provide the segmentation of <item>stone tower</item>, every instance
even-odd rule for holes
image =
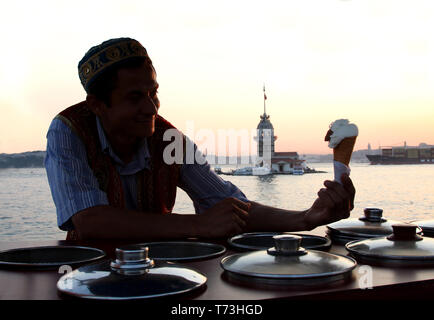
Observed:
[[[262,163],[263,167],[266,165],[271,168],[271,158],[273,157],[275,150],[275,141],[277,138],[274,134],[274,129],[272,124],[270,121],[270,116],[266,114],[266,103],[267,97],[265,93],[265,85],[264,88],[264,113],[260,117],[260,121],[257,127],[257,136],[254,138],[257,142],[257,151],[258,163]]]

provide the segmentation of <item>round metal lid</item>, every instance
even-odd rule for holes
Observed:
[[[148,247],[149,249],[149,254],[153,260],[176,261],[196,260],[213,258],[222,254],[227,250],[224,246],[210,243],[200,242],[174,241],[167,241],[165,242],[153,242],[136,244],[137,246]]]
[[[401,266],[409,266],[422,265],[420,266],[434,265],[434,239],[422,237],[416,234],[417,226],[410,224],[397,224],[393,226],[393,234],[389,236],[350,242],[346,244],[346,249],[359,261],[370,264]]]
[[[116,249],[116,260],[112,261],[106,261],[81,267],[61,277],[57,283],[57,287],[59,291],[65,294],[88,299],[116,300],[143,299],[175,295],[185,293],[200,288],[206,283],[207,279],[204,275],[194,270],[173,263],[160,261],[154,261],[147,256],[148,249],[138,246],[127,246]]]
[[[273,283],[289,283],[299,280],[312,283],[326,279],[333,281],[340,279],[349,275],[356,265],[355,260],[343,256],[320,251],[310,250],[306,250],[299,246],[301,241],[301,237],[294,235],[274,235],[275,247],[265,250],[236,254],[226,257],[220,262],[223,269],[231,274],[246,277],[246,280],[255,281],[279,280]]]
[[[92,262],[102,258],[105,256],[105,252],[95,248],[75,246],[43,246],[41,247],[37,247],[21,248],[2,251],[0,253],[0,268],[7,268],[32,269],[55,269],[63,265],[68,265],[72,266],[84,263]]]
[[[238,249],[247,250],[265,250],[269,248],[274,246],[274,241],[273,237],[277,235],[295,235],[301,237],[301,242],[300,246],[306,249],[311,249],[325,251],[329,250],[331,246],[331,242],[328,238],[319,236],[304,234],[297,233],[279,232],[255,232],[253,233],[244,233],[233,237],[228,240],[228,243],[233,247]]]
[[[327,225],[327,234],[333,238],[348,240],[353,240],[385,236],[389,235],[393,233],[392,225],[401,222],[386,219],[382,217],[383,210],[378,208],[366,208],[364,211],[364,216],[357,219],[344,219]]]
[[[420,220],[416,221],[413,221],[411,222],[419,226],[422,230],[424,236],[433,237],[434,237],[434,220]]]

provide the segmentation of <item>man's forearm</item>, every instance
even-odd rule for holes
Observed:
[[[117,208],[109,206],[96,206],[82,211],[73,216],[72,220],[79,238],[82,239],[132,239],[136,240],[145,239],[149,240],[156,239],[175,239],[201,236],[200,217],[194,214],[161,214],[147,213]]]
[[[312,227],[308,225],[305,215],[306,211],[295,211],[280,209],[263,205],[255,202],[251,202],[251,207],[249,211],[249,220],[246,228],[246,232],[271,231],[281,232],[286,231],[303,231],[312,229]]]

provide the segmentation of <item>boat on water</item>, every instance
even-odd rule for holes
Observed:
[[[304,169],[301,167],[297,167],[293,169],[292,174],[295,175],[303,175],[304,173]]]
[[[380,154],[370,154],[366,155],[372,165],[383,164],[434,164],[434,146],[427,146],[412,147],[404,145],[400,147],[386,147],[380,148]]]
[[[244,176],[248,176],[252,175],[252,167],[242,167],[244,168],[240,168],[233,170],[232,171],[232,175]]]
[[[257,176],[268,175],[272,173],[270,169],[271,168],[265,167],[252,167],[252,175]]]
[[[272,174],[271,170],[270,169],[266,167],[255,166],[253,167],[245,167],[237,169],[232,171],[232,175],[243,176],[260,176]]]
[[[273,175],[282,174],[303,175],[306,173],[325,173],[325,171],[318,171],[314,169],[307,167],[305,168],[301,167],[297,167],[288,172],[280,172],[272,170],[267,167],[254,166],[245,167],[236,169],[229,172],[226,172],[221,169],[221,167],[215,167],[214,170],[216,174],[228,175],[243,176],[256,176]]]
[[[215,173],[218,174],[222,174],[222,168],[219,166],[215,166],[214,169]]]

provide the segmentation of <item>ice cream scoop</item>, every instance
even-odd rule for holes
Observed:
[[[332,148],[336,148],[340,144],[343,139],[353,137],[358,137],[358,129],[356,125],[351,123],[346,119],[340,119],[333,122],[330,126],[330,128],[326,134],[325,141],[329,141],[328,147]]]
[[[358,129],[356,125],[351,123],[346,119],[338,119],[331,124],[329,129],[326,135],[324,140],[329,142],[328,146],[333,149],[334,168],[335,174],[335,180],[341,183],[340,178],[343,173],[350,173],[349,164],[353,150],[358,134]]]

